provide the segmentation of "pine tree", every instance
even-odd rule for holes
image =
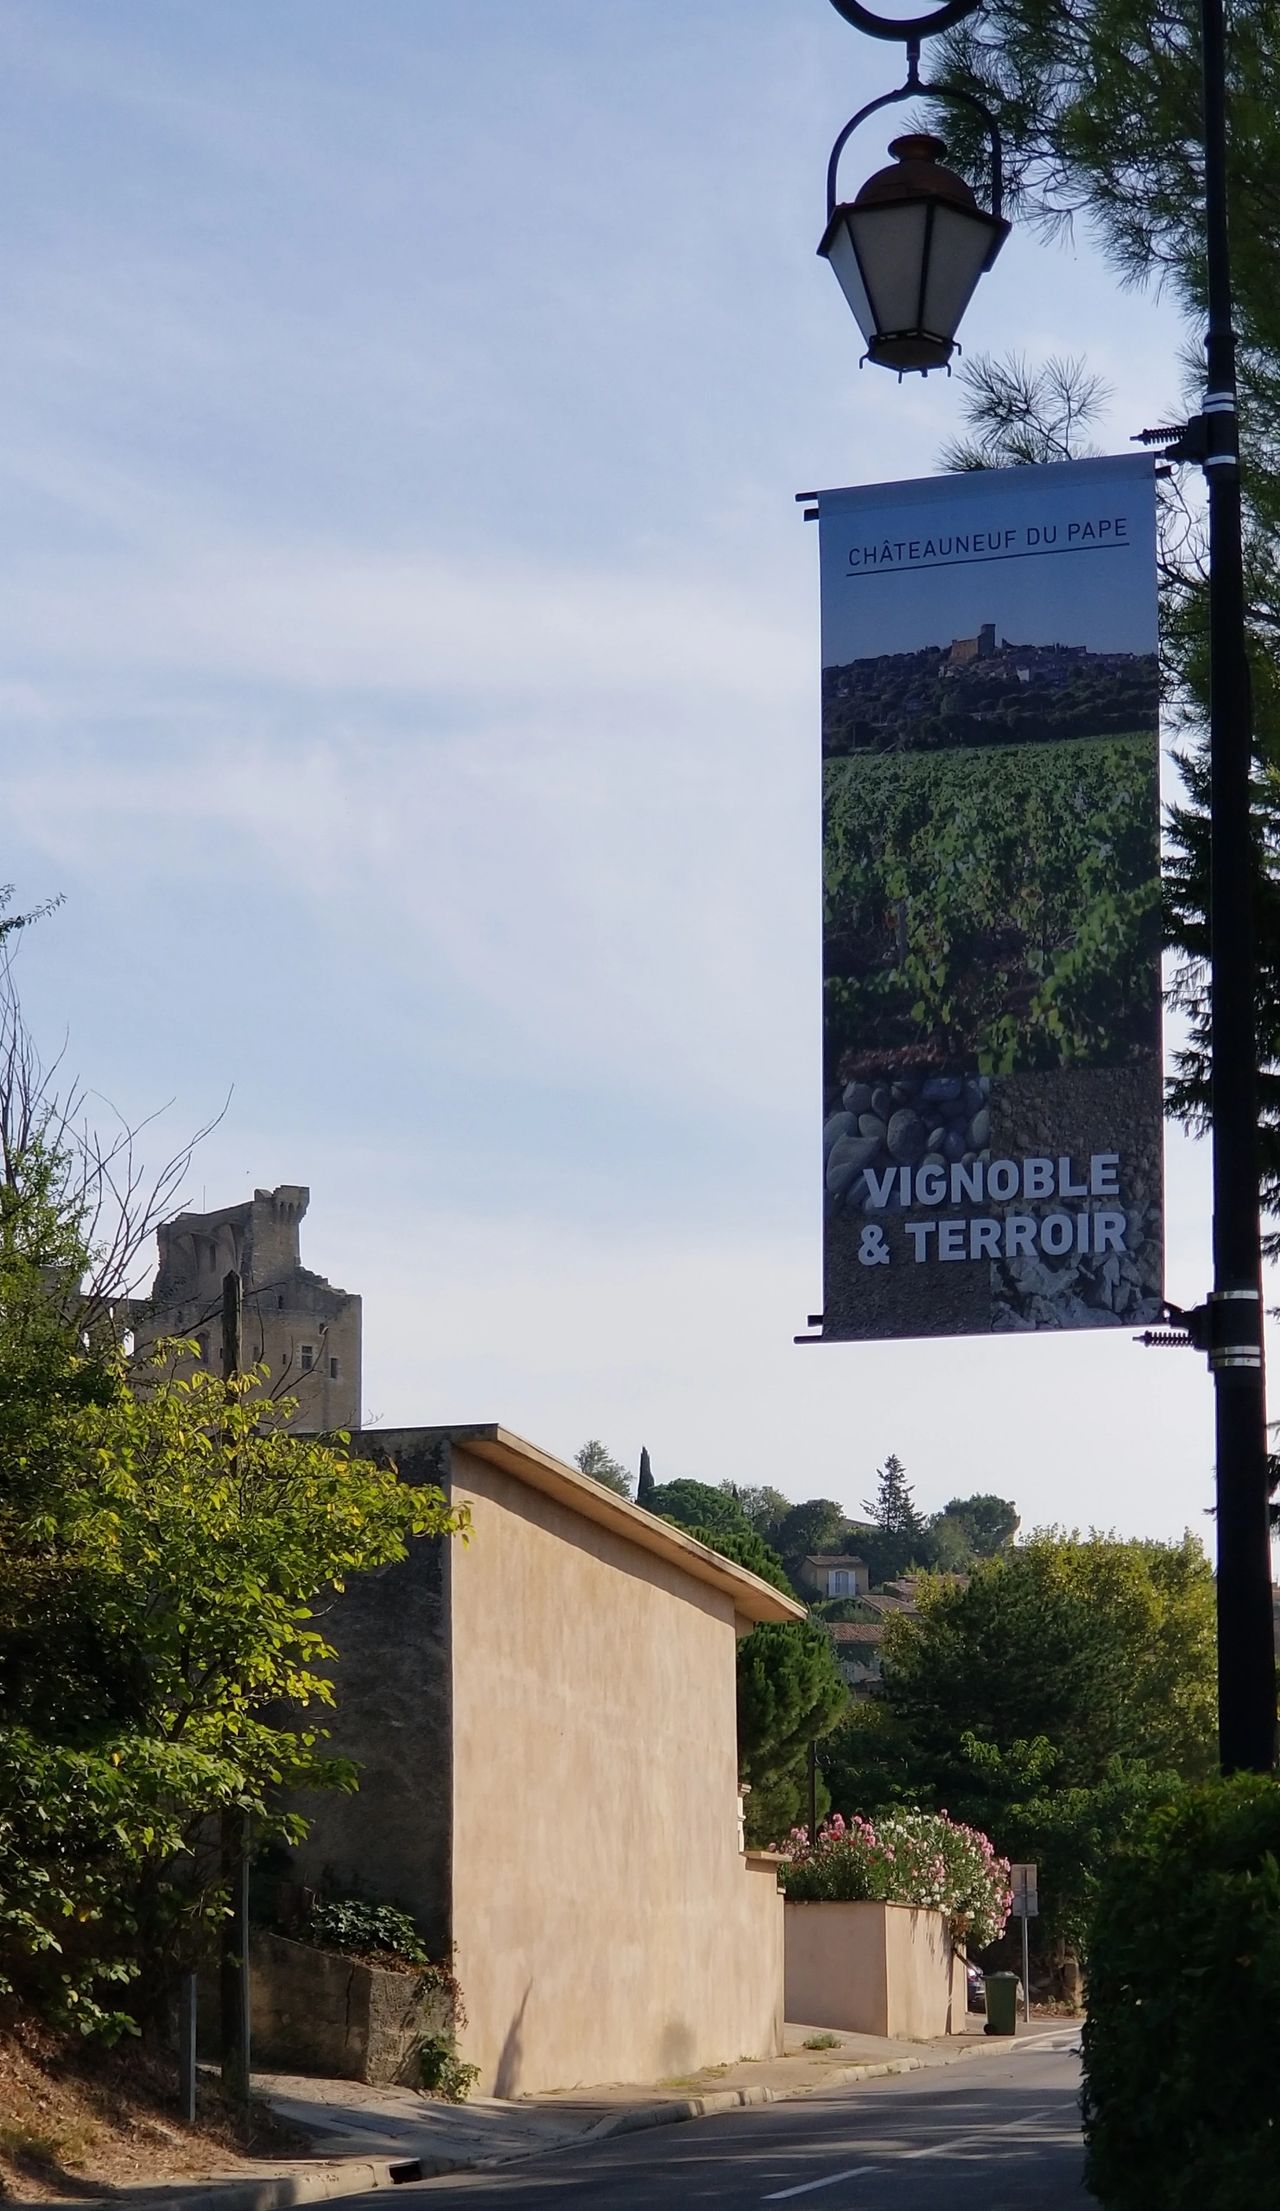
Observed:
[[[914,1505],[912,1490],[906,1479],[905,1468],[896,1455],[891,1454],[878,1471],[878,1491],[874,1500],[864,1500],[863,1508],[869,1516],[873,1525],[885,1534],[897,1536],[916,1537],[922,1533],[923,1523]]]

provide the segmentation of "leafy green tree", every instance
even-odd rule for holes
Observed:
[[[769,1485],[754,1486],[738,1484],[725,1480],[718,1486],[735,1499],[750,1526],[768,1542],[772,1542],[781,1524],[791,1509],[791,1501],[777,1489]]]
[[[720,1489],[688,1478],[679,1478],[668,1483],[655,1486],[648,1500],[648,1509],[658,1515],[672,1520],[687,1530],[712,1529],[718,1534],[748,1534],[752,1532],[740,1507],[733,1498]]]
[[[1177,1793],[1180,1783],[1173,1771],[1156,1769],[1141,1759],[1112,1758],[1090,1785],[1058,1785],[1059,1755],[1043,1736],[1029,1743],[1017,1741],[1001,1749],[969,1737],[962,1746],[972,1765],[970,1804],[1000,1830],[1002,1852],[1013,1860],[1038,1864],[1041,1907],[1036,1946],[1061,1964],[1085,1950],[1092,1916],[1106,1871],[1118,1847],[1155,1806]]]
[[[975,1555],[970,1529],[962,1517],[949,1511],[931,1517],[923,1532],[920,1547],[923,1563],[930,1571],[940,1573],[963,1573],[972,1565]]]
[[[625,1468],[609,1452],[604,1444],[597,1439],[590,1439],[574,1454],[574,1463],[583,1474],[624,1497],[631,1498],[631,1482]]]
[[[880,1697],[852,1697],[837,1726],[821,1741],[818,1757],[833,1806],[847,1818],[856,1813],[868,1814],[893,1804],[920,1804],[925,1807],[953,1809],[948,1798],[937,1799],[928,1777],[919,1770],[901,1726]]]
[[[774,1546],[789,1569],[799,1564],[805,1556],[839,1551],[843,1548],[846,1529],[846,1517],[843,1508],[831,1499],[810,1499],[791,1507],[778,1524],[773,1537]]]
[[[237,1766],[167,1741],[125,1733],[90,1748],[47,1741],[25,1728],[3,1724],[0,1735],[0,1998],[55,2023],[112,2040],[138,2029],[140,1976],[172,1947],[189,1963],[197,1952],[206,1907],[218,1908],[193,1880],[201,1823],[232,1807],[266,1811],[241,1789]]]
[[[317,1594],[343,1587],[346,1576],[401,1558],[410,1536],[454,1534],[465,1524],[436,1488],[403,1484],[394,1469],[354,1455],[346,1444],[288,1433],[293,1403],[254,1396],[261,1369],[224,1383],[203,1369],[170,1384],[159,1365],[108,1398],[53,1415],[60,1482],[37,1514],[6,1508],[0,1542],[16,1569],[53,1559],[110,1644],[132,1657],[135,1693],[131,1722],[141,1732],[236,1760],[255,1785],[286,1773],[290,1787],[307,1787],[312,1773],[329,1774],[313,1724],[297,1715],[333,1701],[325,1664],[335,1653],[315,1621]],[[7,1712],[35,1726],[46,1717],[27,1702],[41,1692],[11,1675],[5,1683]]]
[[[746,1808],[745,1826],[749,1847],[763,1848],[785,1843],[793,1828],[808,1827],[810,1811],[809,1764],[807,1745],[790,1763],[773,1775],[752,1785]],[[817,1824],[821,1825],[832,1809],[830,1794],[820,1766],[816,1768],[814,1796]]]
[[[1212,1766],[1215,1722],[1215,1621],[1212,1571],[1199,1543],[1127,1542],[1049,1532],[976,1567],[966,1586],[925,1580],[918,1585],[919,1613],[891,1619],[886,1634],[885,1699],[909,1742],[915,1764],[943,1789],[964,1791],[973,1774],[963,1743],[967,1735],[995,1747],[1045,1737],[1055,1750],[1058,1786],[1092,1785],[1117,1755],[1197,1777]]]
[[[834,1803],[846,1815],[901,1801],[944,1810],[988,1832],[1001,1854],[1042,1864],[1042,1937],[1060,1958],[1077,1949],[1108,1853],[1128,1822],[1171,1785],[1171,1776],[1198,1777],[1212,1768],[1215,1726],[1215,1617],[1212,1572],[1197,1541],[1166,1545],[1049,1533],[974,1565],[966,1586],[923,1578],[917,1585],[919,1611],[887,1623],[882,1697],[872,1705],[855,1705],[822,1754]]]
[[[1020,1517],[1013,1502],[988,1493],[975,1494],[967,1498],[954,1498],[946,1504],[943,1516],[958,1522],[966,1529],[973,1553],[980,1557],[993,1557],[1011,1544],[1020,1523]]]
[[[695,1525],[687,1531],[726,1558],[767,1582],[787,1596],[793,1595],[783,1564],[775,1551],[752,1529],[716,1529]]]
[[[142,1970],[153,1998],[167,1956],[191,1943],[219,1910],[218,1869],[201,1854],[201,1827],[212,1810],[232,1803],[253,1812],[258,1838],[297,1837],[306,1824],[278,1811],[276,1791],[355,1786],[355,1768],[326,1754],[323,1709],[334,1701],[327,1667],[336,1650],[317,1623],[316,1600],[354,1574],[403,1556],[410,1537],[458,1533],[466,1524],[435,1488],[402,1484],[393,1469],[353,1456],[345,1445],[286,1433],[295,1405],[252,1394],[261,1371],[225,1384],[201,1370],[175,1382],[158,1369],[104,1398],[45,1403],[39,1494],[13,1484],[0,1507],[0,1545],[9,1566],[0,1588],[0,1740],[10,1764],[35,1764],[80,1807],[73,1820],[58,1798],[29,1802],[22,1820],[0,1825],[0,1885],[25,1898],[27,1919],[0,1973],[97,2023],[97,1982]],[[108,1951],[94,1957],[87,1982],[62,1956],[60,1926],[77,1877],[57,1834],[74,1834],[89,1882],[70,1916],[103,1925]],[[107,1687],[86,1693],[89,1657],[111,1654]]]

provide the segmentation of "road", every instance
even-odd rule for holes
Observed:
[[[1078,2112],[1079,2062],[1074,2050],[1043,2051],[1027,2045],[938,2070],[869,2083],[823,2097],[741,2110],[720,2117],[635,2133],[504,2168],[396,2188],[397,2211],[691,2211],[1086,2211]]]

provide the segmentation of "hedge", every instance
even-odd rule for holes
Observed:
[[[1244,1775],[1191,1788],[1148,1815],[1113,1858],[1102,1884],[1089,1944],[1084,2103],[1088,2185],[1108,2211],[1259,2211],[1280,2205],[1280,1785],[1272,1778]]]

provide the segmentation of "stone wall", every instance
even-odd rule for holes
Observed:
[[[418,1972],[384,1969],[306,1944],[258,1931],[252,1936],[250,1986],[252,2063],[258,2069],[298,2072],[377,2083],[421,2086],[420,2046],[424,2037],[449,2032],[452,2022],[450,2001],[440,1987]]]
[[[322,1626],[340,1653],[331,1670],[339,1700],[328,1721],[331,1751],[354,1759],[360,1770],[360,1789],[350,1797],[327,1791],[298,1800],[312,1827],[294,1855],[295,1876],[313,1888],[360,1893],[407,1910],[418,1922],[434,1955],[447,1958],[451,1937],[451,1656],[449,1640],[450,1543],[423,1540],[413,1543],[405,1560],[352,1579],[343,1595],[327,1607]],[[358,1448],[393,1458],[405,1480],[444,1483],[448,1477],[448,1440],[439,1430],[372,1433],[356,1439]]]

